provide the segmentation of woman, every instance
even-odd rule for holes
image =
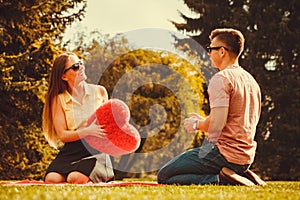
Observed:
[[[100,137],[104,137],[105,134],[101,126],[94,122],[86,127],[87,120],[91,115],[100,105],[108,100],[107,90],[102,86],[85,83],[87,78],[85,72],[85,68],[82,61],[74,53],[68,52],[60,55],[55,60],[50,78],[43,115],[43,130],[46,138],[51,146],[60,149],[59,153],[47,169],[44,181],[58,183],[65,182],[69,183],[106,182],[114,178],[112,166],[109,156],[93,149],[82,139],[89,135]]]

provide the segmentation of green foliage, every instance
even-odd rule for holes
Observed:
[[[43,179],[46,168],[49,164],[49,161],[53,159],[53,154],[57,152],[53,149],[49,149],[48,143],[44,140],[43,136],[36,125],[33,123],[27,126],[17,125],[12,124],[8,126],[9,132],[4,132],[7,130],[3,129],[1,135],[5,137],[0,140],[2,156],[1,164],[0,168],[1,172],[1,178],[8,180],[16,180],[21,178],[36,179]]]
[[[29,177],[42,178],[42,174],[53,152],[45,143],[45,140],[41,134],[41,116],[45,94],[47,87],[47,80],[54,57],[59,53],[58,47],[64,31],[66,27],[76,20],[80,20],[83,17],[86,0],[77,0],[73,1],[65,0],[57,1],[7,0],[2,0],[0,7],[0,97],[2,104],[0,108],[0,129],[1,145],[0,150],[3,154],[3,158],[0,163],[0,179],[20,179]],[[65,13],[76,7],[78,6],[79,10],[68,15]]]
[[[40,200],[38,199],[53,200],[69,199],[76,200],[87,200],[98,199],[105,200],[144,199],[178,200],[186,199],[193,200],[206,199],[204,200],[227,199],[237,200],[241,199],[254,200],[266,199],[281,200],[281,199],[292,200],[299,199],[300,182],[268,182],[266,187],[262,187],[256,186],[252,187],[236,186],[224,186],[212,185],[198,186],[194,185],[190,186],[180,186],[172,185],[153,187],[142,186],[120,187],[100,187],[71,185],[61,186],[6,186],[0,185],[0,199],[7,200],[5,199]]]
[[[241,58],[240,62],[242,66],[255,76],[261,87],[263,98],[263,103],[261,119],[257,131],[258,150],[256,160],[253,166],[259,169],[263,176],[276,180],[280,179],[295,180],[300,180],[299,168],[300,154],[299,117],[300,113],[299,104],[300,93],[299,58],[300,44],[299,40],[300,30],[299,24],[300,20],[299,12],[300,8],[300,2],[295,0],[289,1],[280,0],[276,1],[267,0],[261,1],[229,0],[229,1],[212,0],[206,1],[184,0],[184,3],[193,11],[199,14],[200,18],[190,18],[182,14],[186,22],[182,23],[173,22],[178,30],[184,30],[190,33],[200,33],[192,37],[203,46],[209,43],[208,35],[212,29],[222,27],[230,27],[239,29],[244,33],[246,40],[245,50]]]
[[[92,38],[92,41],[88,42],[79,34],[79,40],[78,44],[81,48],[82,54],[85,55],[86,61],[86,72],[88,79],[86,80],[90,83],[98,84],[101,76],[106,69],[114,60],[116,58],[130,50],[127,39],[121,36],[117,36],[110,39],[108,35],[103,35],[97,31],[91,32],[90,38]]]

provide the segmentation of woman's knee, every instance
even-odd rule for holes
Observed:
[[[68,175],[67,180],[68,183],[79,184],[84,184],[89,182],[90,181],[89,177],[79,172],[75,171],[73,172],[72,172]]]
[[[66,182],[66,180],[64,176],[58,173],[54,172],[51,172],[47,174],[45,178],[45,182],[59,183]]]

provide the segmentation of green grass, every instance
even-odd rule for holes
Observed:
[[[83,187],[74,185],[60,186],[8,186],[0,185],[0,199],[3,200],[9,199],[14,200],[27,200],[31,199],[42,200],[56,200],[76,200],[101,199],[121,200],[125,199],[136,200],[143,199],[164,200],[179,199],[177,200],[210,199],[236,199],[241,200],[272,199],[295,200],[300,199],[300,182],[267,182],[267,186],[263,187],[259,186],[250,187],[242,186],[219,186],[215,185],[195,186],[174,186],[176,185],[157,187],[138,186],[122,187]]]

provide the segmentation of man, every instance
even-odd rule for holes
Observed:
[[[208,137],[205,143],[200,147],[189,150],[176,157],[165,165],[158,173],[158,182],[168,184],[181,184],[185,185],[194,184],[221,184],[244,185],[251,186],[256,184],[265,186],[265,182],[249,169],[254,159],[256,148],[256,143],[254,139],[257,124],[260,116],[261,96],[260,88],[254,78],[240,66],[238,60],[244,48],[244,37],[239,30],[225,29],[216,29],[211,32],[210,39],[211,43],[207,50],[214,66],[220,70],[214,75],[210,81],[208,88],[211,112],[206,118],[194,113],[190,118],[185,119],[184,125],[186,130],[191,133],[196,130],[200,130],[208,132]]]

